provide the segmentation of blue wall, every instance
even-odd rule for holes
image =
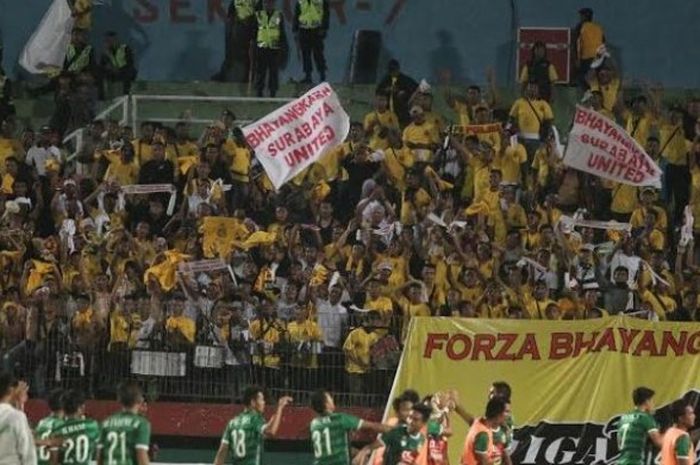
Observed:
[[[574,0],[329,0],[344,10],[345,20],[333,11],[327,49],[331,81],[339,81],[345,79],[353,32],[359,29],[382,29],[384,38],[382,58],[384,63],[390,55],[398,58],[408,72],[417,78],[435,78],[438,69],[450,69],[454,81],[484,82],[484,69],[489,65],[495,65],[500,82],[510,81],[513,75],[513,23],[522,26],[573,26],[577,20],[577,9],[585,5],[594,8],[597,20],[605,27],[606,35],[624,69],[627,76],[658,81],[669,87],[700,88],[700,0],[592,0],[585,2]],[[96,6],[95,11],[93,39],[98,41],[102,31],[115,28],[136,50],[140,64],[140,78],[152,80],[206,80],[217,71],[223,56],[223,23],[219,14],[225,13],[229,0],[111,0],[111,6]],[[4,68],[12,74],[18,73],[17,57],[51,0],[0,0],[0,32],[5,48]],[[300,66],[296,54],[292,53],[284,77],[300,77]],[[294,0],[276,0],[279,6],[291,4]],[[398,7],[398,13],[391,21],[391,11]]]

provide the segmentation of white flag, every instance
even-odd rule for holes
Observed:
[[[74,20],[67,0],[54,0],[42,19],[38,27],[32,35],[22,51],[19,62],[22,67],[31,73],[36,74],[44,73],[54,69],[62,69],[70,41]]]
[[[343,142],[349,131],[349,117],[341,105],[337,95],[328,83],[321,83],[299,98],[285,105],[243,129],[245,136],[265,170],[275,188],[278,189],[284,184],[320,158],[332,148]]]
[[[573,128],[569,134],[569,138],[563,163],[568,166],[607,179],[635,186],[650,186],[661,187],[661,179],[662,171],[635,139],[616,123],[595,111],[578,105],[575,114]]]

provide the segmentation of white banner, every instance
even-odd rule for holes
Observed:
[[[573,127],[569,134],[568,143],[563,161],[565,165],[603,178],[635,186],[650,186],[661,187],[661,170],[640,145],[621,127],[611,120],[593,110],[578,105],[575,114]]]
[[[62,69],[70,40],[74,20],[67,0],[54,0],[42,19],[39,25],[28,41],[19,58],[20,65],[29,72],[35,74],[45,73],[53,69]]]
[[[265,170],[275,188],[279,188],[314,162],[318,160],[330,149],[343,142],[349,131],[349,117],[341,105],[337,95],[328,83],[321,83],[299,98],[285,105],[243,129],[245,136]]]

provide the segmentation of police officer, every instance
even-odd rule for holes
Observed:
[[[256,44],[255,65],[256,69],[255,76],[255,86],[258,97],[262,97],[265,86],[265,79],[267,78],[270,96],[274,97],[278,89],[279,81],[279,66],[283,55],[287,48],[284,23],[281,11],[275,9],[275,0],[264,0],[264,8],[256,13]]]
[[[252,78],[252,65],[256,33],[256,12],[261,6],[261,0],[232,0],[229,6],[227,16],[226,49],[226,59],[221,72],[223,80],[231,79],[235,82],[249,82]]]
[[[103,81],[121,82],[123,87],[123,94],[129,94],[132,82],[135,80],[137,72],[135,67],[133,53],[131,49],[125,44],[118,41],[116,33],[112,31],[108,31],[105,36],[105,48],[101,57],[101,76]],[[101,85],[101,93],[103,89]]]
[[[327,0],[298,0],[295,9],[293,25],[293,30],[297,44],[301,50],[305,78],[302,82],[309,85],[312,81],[312,54],[321,82],[326,80],[326,63],[324,55],[324,41],[329,25],[329,5]]]
[[[93,48],[87,42],[87,31],[77,28],[72,30],[71,42],[67,51],[63,67],[63,71],[74,75],[84,72],[88,72],[94,75],[95,62]]]

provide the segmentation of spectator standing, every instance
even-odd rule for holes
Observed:
[[[266,80],[270,96],[275,98],[279,85],[279,68],[283,55],[287,49],[284,20],[280,10],[275,9],[275,0],[264,0],[264,8],[256,12],[256,38],[257,44],[255,62],[256,69],[255,88],[258,97],[262,97]]]
[[[185,298],[181,295],[175,295],[170,302],[171,312],[171,316],[166,319],[165,326],[167,334],[167,341],[170,347],[176,350],[185,350],[193,347],[195,341],[196,325],[194,320],[184,315],[185,307]]]
[[[293,388],[303,390],[316,387],[318,382],[318,355],[321,344],[323,340],[323,335],[318,323],[309,317],[307,309],[299,305],[297,305],[295,319],[288,324],[287,329],[290,345],[292,351],[291,358],[291,384]]]
[[[76,75],[82,72],[88,72],[94,76],[96,67],[95,55],[93,48],[88,42],[88,32],[84,29],[74,28],[71,37],[71,42],[66,53],[66,56],[63,67],[63,71],[72,75]]]
[[[363,320],[362,325],[349,333],[347,338],[344,343],[343,348],[345,355],[345,367],[349,391],[355,394],[359,394],[365,392],[367,381],[367,375],[371,369],[370,362],[370,350],[372,346],[377,340],[378,336],[373,330],[373,328],[379,326],[382,320],[381,315],[376,311],[370,311]]]
[[[543,128],[547,128],[553,120],[554,116],[550,105],[540,97],[538,83],[531,80],[525,87],[523,96],[515,101],[512,106],[509,113],[512,123],[516,125],[519,131],[519,140],[526,148],[528,155],[528,160],[532,160],[536,151],[539,147]]]
[[[101,97],[104,98],[105,89],[104,86],[105,82],[114,82],[122,84],[122,93],[125,95],[130,94],[131,86],[137,75],[133,52],[128,45],[119,42],[116,32],[110,31],[105,34],[104,50],[101,57],[100,62],[101,73],[100,92]]]
[[[416,91],[418,84],[415,80],[401,72],[400,64],[397,60],[393,59],[389,61],[387,73],[378,84],[376,91],[378,93],[383,93],[389,97],[389,110],[397,115],[401,127],[405,127],[409,122],[410,118],[409,111],[409,102],[411,97]]]
[[[2,453],[1,463],[9,465],[36,465],[37,459],[33,436],[25,414],[14,407],[12,403],[18,384],[15,378],[9,372],[0,373],[0,449]]]
[[[324,42],[329,26],[329,0],[297,0],[294,12],[293,30],[297,44],[301,51],[304,75],[303,84],[312,84],[312,56],[321,82],[326,81],[326,62],[324,54]]]
[[[598,53],[599,49],[605,42],[605,37],[603,29],[599,24],[593,21],[593,10],[590,8],[583,8],[579,10],[580,21],[574,29],[574,35],[576,42],[576,62],[578,70],[578,75],[579,83],[582,87],[586,88],[586,76],[592,64]]]
[[[225,58],[220,71],[214,78],[216,80],[240,82],[252,82],[253,58],[255,48],[256,26],[256,12],[259,8],[259,0],[231,0],[227,13],[225,39]]]
[[[552,95],[552,86],[559,78],[555,68],[550,62],[547,57],[547,51],[546,44],[540,41],[536,41],[532,47],[531,52],[531,58],[523,68],[520,74],[520,84],[527,85],[531,80],[537,83],[540,97],[550,103]]]
[[[51,141],[51,135],[52,131],[50,127],[45,126],[41,128],[39,139],[35,145],[28,150],[25,163],[37,171],[35,172],[41,177],[45,177],[47,172],[46,167],[47,161],[52,160],[60,163],[61,159],[61,155],[60,151]]]

